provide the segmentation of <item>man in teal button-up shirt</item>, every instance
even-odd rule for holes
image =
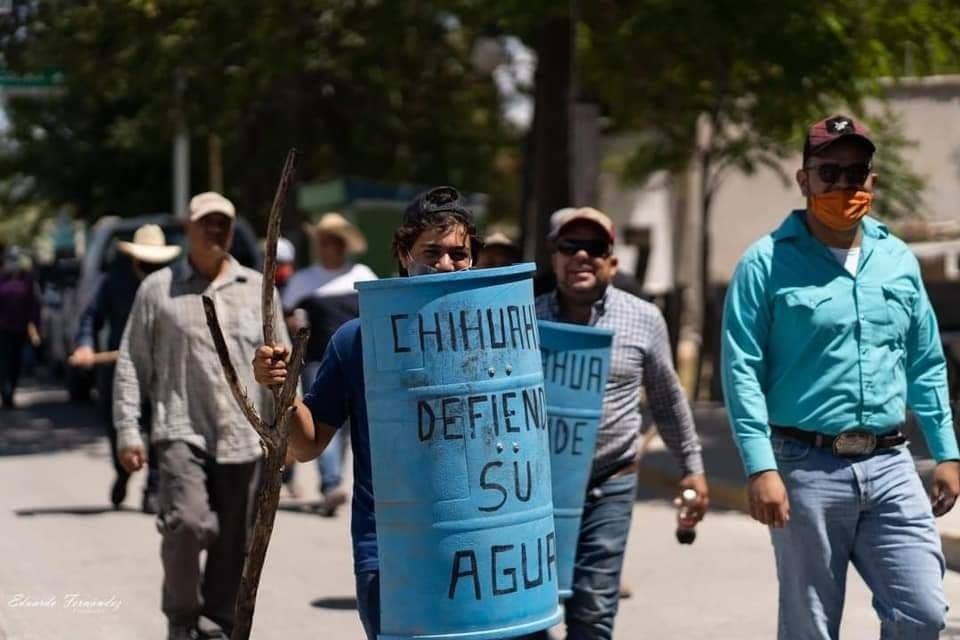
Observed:
[[[808,208],[792,212],[776,231],[755,243],[742,258],[731,281],[724,312],[722,374],[730,422],[747,472],[751,516],[771,527],[780,581],[780,638],[837,638],[848,563],[852,561],[872,590],[886,637],[935,638],[944,623],[946,607],[942,589],[943,559],[933,517],[950,511],[960,489],[960,459],[947,392],[946,370],[936,321],[924,289],[917,261],[903,242],[892,236],[884,225],[868,217],[876,176],[870,167],[875,146],[861,123],[837,115],[811,126],[804,149],[804,164],[795,177]],[[937,464],[931,497],[928,501],[899,431],[908,405],[914,412]]]

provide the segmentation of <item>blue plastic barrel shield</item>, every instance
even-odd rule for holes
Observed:
[[[539,336],[532,291],[533,264],[358,283],[367,404],[369,419],[380,569],[381,639],[420,638],[508,638],[544,629],[559,622],[557,544],[554,528],[548,433]]]
[[[613,332],[582,325],[540,321],[539,328],[543,361],[550,447],[560,598],[570,597],[576,550],[585,498],[602,412],[603,397],[608,374]]]

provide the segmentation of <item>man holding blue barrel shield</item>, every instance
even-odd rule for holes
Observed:
[[[680,488],[696,490],[697,498],[681,526],[691,527],[702,518],[708,503],[708,490],[701,457],[701,448],[687,400],[673,366],[665,322],[656,306],[612,286],[618,259],[613,255],[614,225],[606,215],[592,208],[566,209],[553,216],[550,237],[553,246],[552,265],[557,280],[556,289],[536,298],[538,319],[574,323],[614,331],[609,373],[605,386],[603,409],[584,507],[576,556],[571,597],[566,602],[567,639],[611,639],[618,605],[620,577],[637,485],[637,440],[641,423],[639,408],[641,386],[645,389],[648,403],[663,439],[676,458],[682,473]]]
[[[354,458],[354,493],[352,523],[358,611],[368,638],[450,638],[466,634],[473,638],[499,638],[543,628],[559,620],[556,591],[556,562],[539,349],[529,265],[463,273],[472,266],[478,242],[472,216],[455,188],[439,187],[420,195],[407,209],[394,237],[393,250],[402,276],[441,274],[423,278],[383,280],[360,289],[361,320],[345,323],[331,338],[309,393],[297,404],[288,446],[298,461],[308,461],[321,453],[339,427],[349,420]],[[258,349],[253,365],[258,383],[272,386],[285,380],[287,348],[267,345]],[[486,545],[486,536],[492,522],[503,523],[498,541]],[[520,526],[535,534],[521,543],[509,534]],[[435,547],[452,544],[455,550],[438,562]],[[392,296],[397,304],[385,316],[378,305]],[[503,609],[518,608],[517,618],[502,620]],[[509,298],[519,290],[527,301],[517,306]],[[474,291],[468,283],[481,280],[492,284]],[[540,514],[533,526],[527,527],[529,510]],[[462,484],[465,475],[480,482],[475,486]],[[508,483],[503,477],[508,469],[518,476]],[[479,631],[455,625],[475,622]],[[488,460],[478,459],[477,452],[492,454]],[[407,555],[398,564],[398,548]],[[403,626],[410,619],[423,625]],[[526,420],[528,408],[537,418]]]

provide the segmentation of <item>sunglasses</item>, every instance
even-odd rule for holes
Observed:
[[[586,252],[589,257],[594,258],[604,258],[609,256],[611,252],[611,247],[608,241],[600,239],[559,239],[556,244],[556,251],[566,256],[574,256],[581,250]]]
[[[826,163],[818,165],[805,167],[805,170],[811,170],[815,169],[820,180],[827,184],[834,184],[839,181],[841,175],[845,175],[847,184],[858,185],[862,185],[867,179],[871,171],[871,167],[869,163],[860,163],[848,165],[842,165],[834,163]]]
[[[444,255],[448,255],[453,264],[465,262],[471,260],[472,256],[471,252],[467,249],[463,248],[455,248],[447,250],[441,247],[429,246],[422,251],[423,258],[430,263],[434,263],[440,261]]]

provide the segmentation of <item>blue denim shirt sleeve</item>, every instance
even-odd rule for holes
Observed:
[[[96,293],[83,311],[79,320],[74,342],[76,346],[87,346],[95,349],[96,335],[103,326],[104,318],[104,301],[107,279],[103,278],[97,288]]]
[[[735,440],[748,475],[777,468],[771,442],[767,405],[763,386],[766,375],[766,346],[771,320],[770,309],[766,296],[766,276],[760,263],[748,256],[740,262],[731,280],[724,305],[722,336],[722,380],[726,407]]]
[[[918,293],[910,328],[906,337],[907,363],[907,400],[917,419],[934,459],[938,462],[951,459],[960,459],[947,391],[948,387],[946,366],[936,318],[925,290],[918,277]]]

